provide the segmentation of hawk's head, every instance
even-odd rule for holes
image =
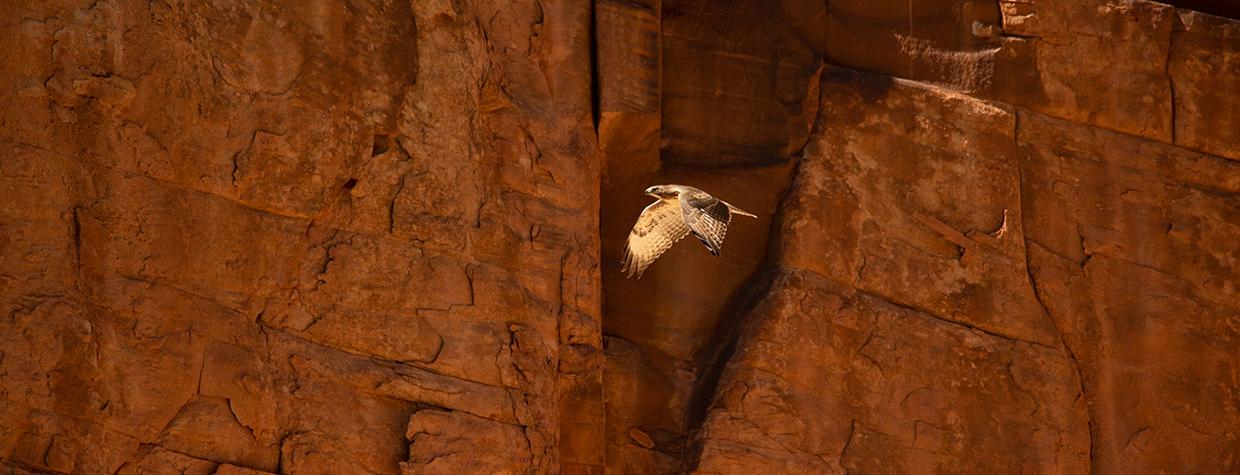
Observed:
[[[679,192],[673,185],[658,185],[649,187],[645,190],[645,194],[662,199],[674,199],[678,197]]]

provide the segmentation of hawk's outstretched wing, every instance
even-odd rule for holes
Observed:
[[[623,268],[629,277],[636,275],[640,278],[646,268],[670,247],[690,232],[686,225],[681,207],[673,202],[660,200],[644,208],[628,237],[622,261]]]
[[[719,255],[724,238],[731,220],[731,214],[728,204],[703,192],[698,191],[682,193],[680,202],[685,222],[691,231],[706,247],[714,255]]]

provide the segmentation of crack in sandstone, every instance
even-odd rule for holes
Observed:
[[[523,383],[528,384],[529,378],[517,362],[513,356],[520,351],[520,343],[517,334],[525,330],[523,326],[514,323],[509,325],[509,341],[507,347],[509,360],[507,363],[517,374],[520,379],[518,383]],[[505,367],[500,360],[504,354],[503,348],[496,354],[496,359],[495,363],[498,370],[502,376]]]
[[[81,228],[80,213],[81,207],[76,205],[71,208],[71,236],[73,245],[74,259],[75,266],[78,274],[81,275],[83,263],[82,258],[82,247]]]
[[[465,264],[463,271],[466,281],[468,298],[466,303],[449,303],[447,307],[430,307],[416,306],[414,309],[415,314],[421,314],[421,312],[450,312],[458,308],[469,308],[475,306],[476,299],[474,277],[474,264]]]
[[[866,353],[865,350],[871,343],[873,338],[877,332],[877,327],[873,325],[871,331],[867,333],[864,342],[853,352],[857,355],[861,356],[875,366],[879,371],[881,376],[885,377],[885,371],[881,364],[875,359]]]
[[[397,187],[390,200],[388,206],[388,234],[394,234],[395,226],[396,203],[401,193],[405,188],[408,175],[406,174],[402,174]]]
[[[271,216],[299,221],[310,221],[313,216],[292,214],[270,209],[262,208],[254,204],[243,202],[211,191],[195,188],[180,182],[165,179],[139,172],[113,167],[84,158],[73,158],[80,163],[108,171],[127,178],[142,178],[156,182],[173,189],[191,192],[223,201],[235,206]]]
[[[1227,296],[1216,295],[1216,292],[1191,281],[1186,278],[1165,270],[1118,256],[1110,252],[1095,250],[1089,257],[1097,256],[1102,259],[1133,266],[1159,275],[1175,281],[1185,286],[1184,292],[1196,298],[1225,308],[1240,309],[1240,302],[1233,302],[1227,299]]]
[[[1068,343],[1064,333],[1059,327],[1053,315],[1043,299],[1035,277],[1033,273],[1027,217],[1029,213],[1026,186],[1031,186],[1026,173],[1023,159],[1018,155],[1016,166],[1018,177],[1017,199],[1021,212],[1020,220],[1022,245],[1024,252],[1026,277],[1031,289],[1034,299],[1057,336],[1064,353],[1068,356],[1077,375],[1079,393],[1086,406],[1085,415],[1090,434],[1089,441],[1089,460],[1091,465],[1096,463],[1095,445],[1094,440],[1097,435],[1097,429],[1094,422],[1093,407],[1086,389],[1086,381],[1078,358]],[[1013,140],[1019,151],[1021,144],[1020,129],[1022,111],[1014,111],[1013,130]],[[1083,271],[1084,262],[1079,263]]]
[[[1123,449],[1125,451],[1133,444],[1134,440],[1142,434],[1149,430],[1154,428],[1151,426],[1144,426],[1139,429],[1135,431],[1128,437]]]
[[[347,240],[338,240],[340,230],[333,230],[331,235],[320,246],[323,250],[324,254],[318,270],[314,277],[315,281],[310,291],[316,290],[323,284],[328,283],[321,278],[328,273],[330,264],[336,259],[332,255],[332,251],[337,247],[345,245],[352,245],[351,238]]]
[[[243,157],[248,159],[251,151],[256,144],[257,138],[260,133],[279,137],[283,137],[288,132],[278,132],[260,127],[256,127],[251,133],[250,137],[246,145],[231,155],[231,163],[232,167],[230,177],[231,183],[235,188],[238,184],[240,169],[240,162]]]
[[[937,315],[933,311],[911,304],[900,302],[886,296],[861,289],[853,288],[857,293],[918,314],[940,322],[963,328],[977,333],[1015,343],[1022,343],[1046,349],[1055,349],[1054,347],[1038,342],[1004,334],[976,326],[967,322],[954,320]],[[831,278],[814,273],[820,277],[834,282]],[[814,271],[805,270],[809,273]]]
[[[849,432],[846,438],[843,446],[838,457],[838,462],[841,469],[844,469],[844,460],[856,434],[856,431],[858,423],[856,419],[851,419]]]
[[[440,372],[432,368],[423,366],[423,362],[412,360],[408,361],[392,360],[366,353],[361,353],[347,349],[334,347],[290,332],[283,328],[270,325],[262,321],[259,326],[264,329],[277,332],[286,337],[307,345],[329,351],[347,354],[381,365],[386,364],[392,366],[384,368],[394,372],[399,376],[405,376],[400,371],[416,371],[421,372],[455,381],[465,382],[495,389],[509,389],[506,387]],[[447,394],[456,394],[459,392],[439,391],[429,388],[419,387],[426,390],[439,392]],[[399,399],[388,394],[381,394]],[[478,417],[486,417],[478,414]]]
[[[333,225],[329,226],[316,222],[313,216],[293,214],[289,214],[281,211],[263,208],[255,204],[239,201],[214,192],[200,189],[175,181],[164,179],[138,172],[112,167],[85,159],[81,159],[57,153],[26,144],[15,142],[21,145],[26,145],[63,158],[72,158],[84,164],[101,169],[129,178],[136,178],[147,179],[175,190],[185,191],[201,195],[209,199],[216,199],[233,206],[257,213],[261,216],[270,216],[306,224],[308,229],[310,224],[321,226],[326,230],[335,231],[343,231],[381,241],[394,242],[404,244],[415,243],[419,244],[418,249],[422,250],[427,241],[415,238],[401,239],[399,235],[375,234],[345,226]],[[434,250],[456,256],[465,256],[463,252],[454,248],[431,246]],[[414,178],[425,173],[417,173]]]
[[[190,454],[155,443],[142,443],[141,446],[140,456],[132,460],[127,460],[113,472],[113,475],[117,475],[127,466],[132,462],[141,461],[151,454],[152,451],[157,448],[163,451],[179,455],[183,457],[212,464],[212,473],[216,473],[220,465],[225,464],[240,466],[228,461],[221,461],[204,458]],[[259,470],[260,472],[269,473],[265,471]]]
[[[174,284],[157,279],[153,277],[139,275],[121,274],[111,274],[117,278],[128,281],[152,285],[168,289],[200,300],[218,307],[232,313],[243,316],[247,314],[243,311],[232,307],[219,300],[178,286]],[[113,308],[107,306],[108,299],[98,294],[84,292],[83,295],[92,303],[105,308]]]
[[[4,398],[0,398],[0,402],[13,407],[21,408],[33,413],[40,413],[53,415],[94,426],[103,431],[129,439],[137,443],[142,443],[145,439],[136,435],[118,429],[106,423],[102,420],[97,420],[82,416],[59,411],[53,408],[33,406],[27,403]]]
[[[1176,146],[1178,141],[1176,124],[1177,120],[1177,103],[1175,81],[1174,77],[1171,72],[1172,59],[1175,49],[1175,39],[1177,35],[1175,25],[1175,18],[1176,13],[1172,11],[1173,23],[1168,32],[1167,43],[1167,52],[1164,62],[1163,74],[1167,81],[1169,108],[1169,143]]]

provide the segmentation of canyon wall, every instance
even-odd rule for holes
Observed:
[[[0,468],[11,473],[511,473],[1235,472],[1240,469],[1240,79],[1240,22],[1228,1],[1182,1],[1180,7],[1143,0],[732,0],[164,2],[60,0],[0,2],[0,304]],[[734,219],[720,258],[687,239],[658,259],[641,280],[623,278],[618,263],[627,232],[648,200],[639,190],[660,182],[696,185],[760,217]]]
[[[4,47],[2,125],[2,296],[6,309],[0,321],[0,459],[9,471],[71,473],[235,473],[552,472],[564,467],[601,468],[601,359],[597,192],[600,173],[591,114],[590,5],[523,2],[208,2],[84,1],[1,3]]]
[[[702,472],[855,472],[1230,473],[1240,469],[1240,298],[1240,99],[1240,23],[1150,1],[1030,2],[942,2],[900,12],[866,2],[829,2],[827,60],[870,71],[831,67],[822,75],[818,120],[778,217],[766,263],[769,286],[740,317],[740,330],[688,462]],[[957,21],[941,18],[943,10],[960,14]],[[886,22],[896,35],[874,32]]]

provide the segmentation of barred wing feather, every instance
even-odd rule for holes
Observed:
[[[677,201],[669,201],[659,200],[646,207],[642,212],[628,237],[622,261],[623,268],[629,278],[636,275],[639,279],[648,266],[674,244],[690,232],[686,225],[681,207]]]
[[[681,206],[683,210],[684,220],[690,229],[702,242],[713,255],[719,255],[731,218],[731,213],[727,204],[721,201],[712,198],[713,203],[697,203],[701,206],[692,206],[691,202],[682,200]]]

